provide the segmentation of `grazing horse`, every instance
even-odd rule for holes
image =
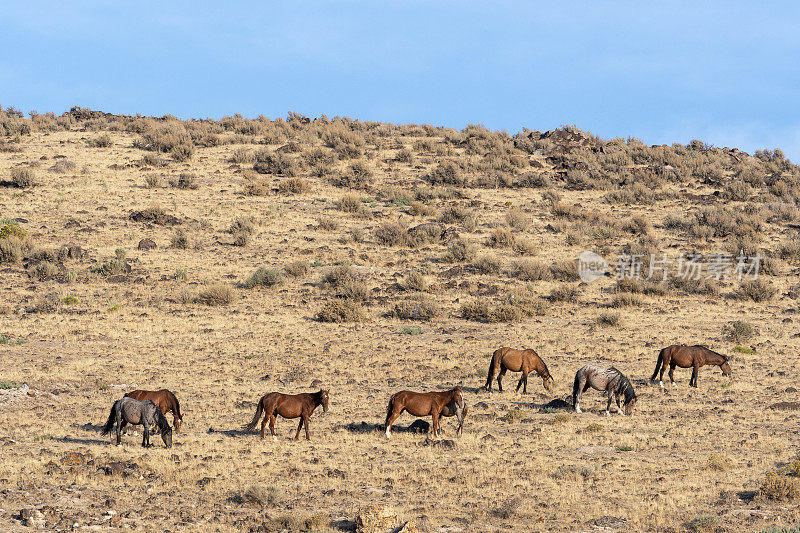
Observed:
[[[108,420],[102,430],[102,435],[107,435],[116,422],[116,445],[121,445],[121,433],[126,424],[141,424],[143,428],[142,447],[151,447],[150,440],[150,430],[154,425],[160,430],[162,439],[167,448],[172,447],[172,430],[163,414],[152,400],[141,401],[128,397],[124,397],[113,404]]]
[[[173,423],[175,432],[179,434],[182,421],[179,404],[175,394],[165,388],[157,391],[135,390],[124,395],[140,401],[148,400],[152,400],[159,408],[162,414],[166,415],[170,410],[173,414]]]
[[[573,387],[573,404],[576,412],[580,414],[580,395],[591,387],[596,390],[603,391],[609,396],[605,414],[609,416],[612,399],[616,399],[617,409],[618,414],[631,415],[637,399],[634,389],[628,378],[613,366],[607,369],[596,365],[585,365],[576,374]],[[620,408],[620,396],[624,396],[623,408]]]
[[[713,365],[720,366],[724,376],[731,376],[731,371],[727,357],[711,350],[705,346],[699,345],[692,346],[682,345],[672,345],[661,350],[658,356],[656,367],[650,381],[655,381],[660,371],[659,384],[663,389],[663,375],[668,365],[670,369],[668,375],[673,385],[677,386],[674,380],[673,375],[676,366],[683,368],[694,368],[690,380],[690,386],[697,387],[698,383],[699,368],[706,365]]]
[[[265,415],[261,425],[260,437],[263,441],[265,434],[265,427],[269,422],[269,428],[274,441],[278,441],[274,428],[277,414],[287,419],[301,418],[294,439],[298,441],[301,428],[305,425],[306,440],[310,440],[309,429],[309,419],[316,407],[322,405],[324,413],[328,411],[329,390],[321,390],[315,393],[304,393],[291,395],[274,392],[267,393],[259,400],[255,415],[251,422],[244,427],[249,430],[253,430],[264,412]]]
[[[390,438],[391,428],[394,421],[405,411],[417,417],[432,416],[432,425],[434,437],[438,437],[439,419],[446,407],[450,413],[452,408],[447,407],[451,402],[455,402],[455,415],[459,417],[458,410],[462,411],[459,420],[463,425],[464,405],[461,386],[457,386],[451,390],[440,392],[428,392],[422,393],[410,391],[400,391],[391,396],[388,404],[385,425],[386,438]]]
[[[507,347],[503,347],[495,351],[490,364],[486,383],[483,388],[491,393],[492,381],[499,365],[500,370],[497,379],[498,389],[502,393],[502,378],[508,369],[513,372],[523,372],[517,385],[516,392],[522,385],[523,393],[527,393],[527,375],[534,370],[542,379],[544,388],[548,391],[552,391],[554,387],[554,382],[545,363],[533,349],[518,350]]]

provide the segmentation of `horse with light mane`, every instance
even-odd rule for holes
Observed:
[[[613,366],[607,369],[597,365],[590,364],[579,369],[575,376],[573,388],[573,405],[576,412],[580,414],[580,396],[590,388],[604,392],[609,396],[605,414],[609,416],[612,400],[616,399],[617,410],[618,414],[631,415],[637,400],[637,396],[629,379]],[[624,404],[620,407],[620,396],[624,396]]]
[[[459,431],[463,423],[464,405],[461,385],[447,391],[437,392],[426,392],[400,391],[391,396],[387,408],[385,427],[386,438],[391,438],[391,427],[395,420],[405,411],[416,417],[431,416],[434,437],[438,438],[439,418],[445,409],[450,410],[448,404],[454,402],[455,413],[460,422]]]
[[[720,366],[724,377],[731,376],[731,370],[727,357],[711,350],[707,347],[702,345],[689,346],[685,345],[672,345],[661,350],[658,356],[656,367],[650,381],[655,381],[660,371],[659,384],[663,389],[663,375],[668,365],[670,369],[668,374],[673,386],[677,386],[674,379],[673,374],[676,366],[683,368],[693,368],[692,375],[690,379],[690,386],[697,387],[698,383],[699,368],[706,365]]]
[[[486,383],[483,388],[491,393],[492,381],[499,366],[497,378],[498,389],[502,393],[502,378],[507,370],[523,373],[517,385],[516,392],[522,385],[523,393],[527,393],[527,377],[530,372],[535,372],[543,381],[543,387],[551,393],[555,385],[553,379],[545,363],[533,349],[515,349],[504,347],[494,351],[490,365]]]

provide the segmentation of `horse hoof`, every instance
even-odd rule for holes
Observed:
[[[610,416],[610,411],[606,410],[605,412],[605,416]]]
[[[580,408],[576,408],[575,411],[575,412],[579,414],[583,412],[581,410]]]
[[[277,436],[273,436],[272,438],[273,442],[278,442],[278,440]]]

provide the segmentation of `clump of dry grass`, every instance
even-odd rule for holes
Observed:
[[[433,217],[437,216],[438,212],[435,207],[418,201],[413,201],[409,207],[408,211],[412,216]]]
[[[559,281],[574,281],[578,280],[577,262],[574,260],[560,260],[552,263],[549,268],[553,279]]]
[[[279,503],[283,497],[282,491],[278,487],[271,485],[267,486],[257,485],[250,485],[241,496],[243,501],[256,504],[262,507],[262,508]]]
[[[287,275],[294,278],[298,278],[304,276],[308,272],[309,266],[308,262],[304,261],[294,261],[289,263],[284,266],[284,270]]]
[[[455,263],[468,262],[474,259],[476,252],[475,247],[460,239],[457,239],[448,245],[448,247],[442,257],[442,261],[449,263]]]
[[[145,188],[152,189],[159,188],[163,187],[163,179],[162,175],[158,174],[150,174],[145,177]]]
[[[723,326],[723,334],[730,338],[734,343],[741,344],[750,341],[756,334],[756,330],[754,326],[746,321],[734,321]]]
[[[598,317],[597,321],[600,325],[617,327],[622,325],[622,318],[619,313],[611,312],[602,312]]]
[[[633,307],[641,307],[644,303],[641,297],[633,293],[620,292],[615,294],[611,301],[610,306],[614,308]]]
[[[441,310],[434,300],[419,294],[395,304],[393,309],[391,315],[397,318],[412,320],[428,321],[440,316]]]
[[[266,150],[259,150],[255,155],[255,162],[253,166],[253,170],[260,174],[264,174],[281,175],[287,177],[295,177],[298,171],[295,160],[289,156],[281,152]]]
[[[776,291],[769,282],[761,278],[755,278],[757,279],[743,281],[736,292],[736,297],[741,300],[747,300],[755,302],[765,302],[771,300],[774,296]]]
[[[409,242],[409,237],[406,229],[398,223],[394,222],[385,222],[374,231],[374,239],[380,244],[387,246],[398,246],[407,245]]]
[[[800,478],[792,476],[788,476],[777,472],[771,472],[766,475],[765,479],[760,488],[759,494],[762,499],[776,501],[793,501],[800,498]]]
[[[317,229],[324,231],[334,231],[339,229],[339,222],[335,218],[323,216],[317,219]]]
[[[278,186],[279,193],[288,194],[304,194],[310,192],[310,186],[307,181],[302,178],[294,177],[281,181]]]
[[[487,246],[498,248],[504,248],[511,247],[514,242],[514,236],[510,230],[506,228],[499,227],[494,229],[487,240]]]
[[[256,232],[256,221],[254,217],[248,216],[241,216],[234,219],[229,227],[228,232],[233,236],[233,244],[236,246],[245,246],[249,243],[251,236]]]
[[[441,210],[439,216],[439,221],[444,224],[452,224],[456,223],[461,224],[464,229],[471,232],[475,227],[477,222],[475,217],[471,210],[458,205],[450,205]]]
[[[400,285],[405,291],[426,292],[430,286],[430,281],[425,275],[418,271],[412,271],[400,281]]]
[[[246,288],[253,288],[257,286],[271,287],[285,283],[285,277],[282,269],[275,267],[260,266],[252,273],[242,285]]]
[[[228,305],[235,300],[235,293],[232,287],[226,284],[218,283],[208,286],[199,292],[196,298],[196,302],[210,306],[221,306]]]
[[[577,303],[579,294],[578,288],[570,284],[564,283],[552,289],[548,297],[552,303]]]
[[[11,169],[11,181],[15,187],[26,188],[33,187],[36,183],[35,173],[33,169],[25,167],[15,167]]]
[[[182,172],[176,177],[170,178],[169,182],[172,187],[180,189],[189,190],[195,190],[199,188],[199,183],[196,175],[192,173],[186,172]]]
[[[488,254],[484,254],[473,261],[471,267],[477,272],[483,274],[495,274],[499,273],[502,265],[498,257]]]
[[[374,180],[374,175],[366,161],[360,160],[352,163],[334,180],[334,184],[340,187],[344,187],[352,189],[366,189]]]
[[[510,227],[516,230],[523,231],[528,227],[529,223],[529,219],[527,215],[521,211],[517,209],[510,209],[505,216],[506,221]]]
[[[366,314],[361,304],[353,300],[339,299],[330,299],[317,314],[317,319],[323,322],[339,323],[350,322],[359,322],[366,319]]]
[[[514,277],[523,281],[548,281],[552,279],[552,273],[549,267],[539,262],[528,260],[517,260],[511,263],[510,274]]]

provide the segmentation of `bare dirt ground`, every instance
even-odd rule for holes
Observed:
[[[667,215],[688,219],[705,204],[737,214],[756,204],[761,250],[772,251],[796,238],[793,220],[766,222],[770,203],[712,197],[723,186],[692,177],[660,188],[669,193],[648,203],[608,203],[609,188],[573,188],[555,180],[547,187],[452,187],[459,194],[422,199],[432,210],[419,216],[399,194],[431,186],[427,177],[440,159],[468,157],[460,147],[440,155],[419,144],[445,135],[414,130],[366,139],[364,158],[374,177],[356,193],[368,212],[357,216],[337,208],[337,200],[350,192],[329,178],[348,171],[349,160],[334,159],[323,177],[301,165],[295,172],[307,191],[276,190],[289,177],[276,173],[251,176],[252,162],[229,162],[234,150],[278,149],[291,139],[265,144],[263,134],[216,146],[198,146],[184,163],[165,155],[163,169],[140,162],[150,152],[133,146],[141,134],[133,131],[87,131],[86,122],[77,121],[58,131],[35,130],[5,144],[21,149],[0,152],[0,178],[8,180],[13,168],[33,168],[34,187],[0,187],[0,217],[25,229],[31,250],[23,260],[0,263],[0,382],[0,529],[15,530],[41,519],[47,529],[132,527],[148,530],[350,530],[360,509],[372,505],[392,505],[401,520],[425,531],[758,531],[798,521],[797,499],[771,500],[760,492],[766,476],[797,460],[797,410],[769,408],[775,403],[798,401],[797,260],[789,254],[766,279],[776,294],[760,303],[735,296],[739,281],[725,279],[704,295],[671,288],[663,294],[635,294],[637,305],[612,308],[616,281],[608,276],[594,282],[519,279],[507,273],[520,258],[547,264],[574,260],[583,249],[601,250],[608,259],[642,235],[622,230],[604,240],[588,232],[640,215],[657,250],[675,256],[681,250],[724,251],[731,237],[708,235],[701,242],[664,224]],[[140,448],[141,435],[126,435],[120,448],[99,433],[115,399],[136,388],[173,390],[180,400],[185,422],[173,448]],[[455,419],[445,419],[443,438],[456,442],[452,448],[402,430],[413,418],[404,413],[391,440],[384,438],[382,424],[389,395],[401,389],[440,390],[462,383],[470,410],[462,437],[454,436]],[[299,392],[330,389],[330,411],[311,417],[311,441],[291,441],[297,422],[278,419],[278,443],[241,429],[253,416],[256,400],[267,391]],[[590,361],[615,366],[631,378],[639,397],[634,416],[603,416],[605,400],[596,390],[585,393],[582,414],[541,410],[553,398],[569,399],[574,371]],[[449,243],[386,244],[378,235],[383,224],[398,222],[403,229],[434,220],[451,205],[470,210],[475,223],[449,223],[464,241],[500,263],[490,274],[469,266],[477,261],[443,262]],[[701,369],[698,389],[688,388],[690,370],[675,370],[679,386],[662,389],[649,383],[659,349],[679,343],[702,343],[731,357],[732,382],[714,366]],[[530,376],[527,395],[513,392],[519,374],[506,374],[504,393],[482,391],[491,352],[504,346],[536,348],[555,378],[556,392],[548,395],[537,377]],[[326,303],[341,300],[322,278],[338,265],[352,265],[368,292],[361,298],[366,320],[327,324],[315,316]],[[507,322],[466,320],[461,305],[480,300],[497,306],[513,291],[524,291],[547,307]],[[413,296],[400,285],[416,269],[424,275],[426,296],[441,312],[428,321],[403,320],[386,314]],[[258,266],[280,267],[300,260],[309,270],[272,287],[241,286]],[[513,209],[525,222],[511,232],[528,249],[486,245]],[[561,205],[578,206],[606,217],[580,225],[554,212],[547,191],[557,191]],[[131,212],[156,206],[179,219],[175,226],[131,220]],[[232,302],[207,306],[194,296],[221,282],[233,291]],[[34,250],[55,250],[66,244],[81,246],[84,256],[45,258],[52,271],[39,267]],[[252,217],[254,230],[242,247],[228,229],[236,217]],[[747,322],[757,330],[751,338],[734,340],[723,330],[734,321]],[[117,254],[132,270],[108,275],[94,270]],[[170,187],[167,182],[182,172],[195,174],[195,188]],[[548,299],[553,288],[577,289],[577,302]],[[267,179],[266,196],[247,195],[247,179]],[[554,161],[535,152],[528,157],[550,172]],[[86,140],[108,135],[111,146],[90,147]],[[325,144],[300,136],[301,151],[306,151]],[[396,161],[400,146],[412,151],[412,162]],[[144,237],[156,242],[155,250],[136,249]],[[60,160],[75,163],[65,170],[48,170]],[[145,186],[147,176],[163,176],[154,187]],[[364,238],[349,238],[351,228],[362,228]],[[459,264],[463,269],[452,278],[442,274]],[[179,229],[189,245],[174,244]]]

